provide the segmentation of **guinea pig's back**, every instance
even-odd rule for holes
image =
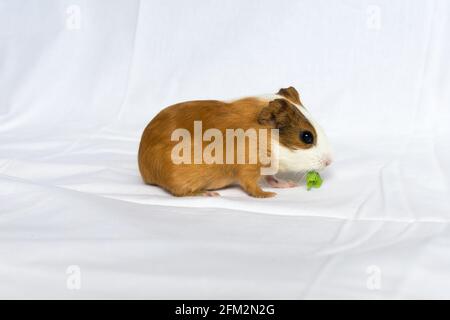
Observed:
[[[167,175],[175,174],[175,168],[171,158],[171,152],[173,148],[179,141],[171,141],[171,137],[174,130],[181,128],[187,129],[193,138],[194,134],[194,121],[201,121],[203,133],[206,129],[214,128],[219,129],[223,134],[228,127],[228,129],[241,128],[245,130],[258,125],[257,120],[257,115],[264,105],[264,102],[255,98],[247,98],[229,102],[225,102],[213,100],[190,101],[177,104],[168,107],[164,109],[154,117],[145,129],[142,135],[138,155],[139,168],[145,183],[162,185],[167,179]],[[186,166],[184,165],[178,165],[180,169],[188,167],[195,171],[195,165]]]

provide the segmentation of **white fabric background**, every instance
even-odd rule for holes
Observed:
[[[450,136],[448,126],[450,119],[450,2],[445,0],[348,0],[220,1],[0,0],[0,298],[450,298],[450,190]],[[308,192],[305,187],[279,191],[275,199],[252,199],[236,187],[221,191],[222,198],[175,198],[157,188],[142,184],[137,168],[136,157],[140,134],[147,123],[162,107],[188,99],[223,99],[272,92],[290,85],[297,87],[304,103],[329,134],[335,153],[335,162],[324,174],[323,188]],[[73,264],[81,269],[81,289],[67,289],[67,268]]]

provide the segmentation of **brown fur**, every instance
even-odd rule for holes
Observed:
[[[303,106],[300,100],[299,94],[295,88],[291,86],[292,87],[284,88],[280,89],[277,94],[282,96],[294,103],[297,104],[298,104]]]
[[[313,135],[315,142],[317,139],[317,135],[315,130],[311,123],[307,119],[300,111],[300,110],[284,99],[277,99],[270,102],[268,106],[263,109],[259,115],[258,121],[263,124],[270,125],[270,124],[279,130],[280,145],[281,144],[292,149],[307,149],[313,146],[315,143],[307,145],[299,139],[300,132],[304,130],[310,131]]]
[[[193,139],[194,121],[202,121],[202,133],[206,130],[212,128],[220,129],[224,138],[224,158],[225,156],[225,129],[241,129],[280,128],[280,143],[292,149],[311,147],[302,143],[299,138],[300,130],[309,130],[315,134],[315,130],[298,109],[286,100],[282,99],[277,99],[269,103],[256,98],[247,98],[228,103],[214,100],[192,101],[176,104],[161,111],[148,125],[145,129],[142,136],[138,154],[139,168],[143,179],[146,183],[160,186],[176,196],[198,195],[208,190],[220,189],[232,184],[238,184],[250,195],[256,197],[266,197],[275,196],[274,192],[264,192],[259,185],[261,163],[248,164],[248,141],[246,141],[246,164],[173,164],[171,157],[171,151],[178,141],[171,141],[171,133],[178,128],[188,129]],[[203,150],[207,145],[211,142],[203,142]],[[235,158],[237,145],[235,142]]]

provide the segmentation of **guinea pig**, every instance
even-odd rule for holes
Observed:
[[[243,190],[253,197],[263,198],[275,196],[274,192],[263,191],[259,184],[263,177],[269,185],[276,188],[289,188],[298,185],[291,181],[283,181],[275,177],[276,172],[304,172],[313,170],[320,171],[332,163],[330,146],[325,134],[303,105],[296,88],[290,87],[279,90],[277,94],[259,97],[249,97],[231,101],[205,100],[183,102],[165,108],[151,120],[142,134],[138,155],[139,170],[145,183],[159,186],[176,196],[189,196],[198,195],[215,196],[219,195],[215,190],[234,184],[240,185]],[[235,143],[241,134],[244,138]]]

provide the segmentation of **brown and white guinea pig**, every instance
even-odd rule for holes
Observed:
[[[246,136],[248,143],[240,154],[245,156],[245,162],[237,161],[239,143],[226,146],[224,137],[228,138],[229,130],[256,130],[265,129],[268,133],[267,144],[258,144],[258,156],[264,152],[277,162],[277,171],[303,172],[323,169],[331,163],[331,152],[327,137],[302,104],[296,89],[291,87],[279,90],[277,94],[260,97],[249,97],[231,101],[202,100],[184,102],[167,107],[152,119],[143,132],[140,144],[138,158],[140,172],[145,183],[159,186],[176,196],[200,195],[215,196],[219,193],[212,191],[237,183],[251,196],[264,198],[276,195],[276,193],[263,191],[258,184],[263,176],[271,187],[285,188],[297,186],[294,182],[279,180],[269,169],[265,174],[263,169],[271,165],[258,158],[256,162],[249,161],[251,145],[250,140],[262,137],[250,134]],[[180,148],[180,134],[174,134],[178,129],[187,134],[188,141],[183,141],[185,149]],[[178,150],[180,156],[188,161],[174,161],[174,150]],[[227,155],[222,155],[223,159],[219,159],[219,154],[232,151],[229,161],[222,161]],[[211,156],[218,156],[212,161],[207,161],[207,149]],[[215,144],[215,151],[210,151],[212,142],[221,144]],[[200,138],[195,136],[199,134],[199,124],[201,128]],[[206,134],[209,129],[213,129],[212,134]],[[276,129],[277,135],[270,129]]]

